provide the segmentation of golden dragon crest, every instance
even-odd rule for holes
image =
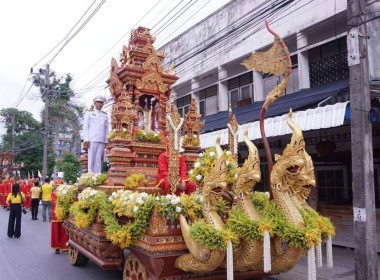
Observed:
[[[217,229],[220,230],[224,229],[224,224],[217,212],[216,203],[218,199],[227,188],[227,170],[225,157],[220,145],[220,136],[217,137],[216,148],[217,159],[215,164],[208,175],[204,179],[204,183],[202,189],[203,200],[202,203],[202,211],[205,223],[212,225]],[[225,257],[226,253],[218,249],[212,250],[206,248],[198,242],[193,240],[190,236],[190,228],[184,216],[180,215],[180,222],[182,234],[190,253],[177,258],[175,264],[176,267],[182,270],[192,272],[209,272],[214,270],[221,265]]]
[[[237,172],[238,177],[233,189],[235,195],[237,200],[236,205],[239,208],[243,210],[244,214],[252,220],[260,220],[260,215],[254,207],[251,200],[250,194],[254,186],[261,180],[260,159],[258,151],[256,147],[248,138],[248,131],[244,130],[244,140],[248,148],[249,154],[242,167]],[[239,247],[234,250],[234,270],[240,271],[244,271],[252,269],[255,266],[261,261],[260,254],[262,257],[263,247],[263,241],[243,239]]]

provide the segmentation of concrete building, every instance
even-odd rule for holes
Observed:
[[[81,146],[80,141],[79,139],[73,143],[73,139],[70,135],[66,135],[62,133],[60,133],[55,137],[54,142],[54,150],[56,154],[57,158],[57,161],[60,161],[62,159],[62,155],[66,153],[71,153],[75,155],[75,156],[79,158],[80,156],[81,150]]]
[[[249,71],[239,63],[250,56],[252,52],[267,50],[273,42],[273,36],[265,30],[264,19],[268,20],[271,28],[283,38],[288,47],[293,65],[291,77],[285,95],[269,107],[266,117],[266,130],[272,153],[280,154],[290,140],[290,132],[285,122],[285,116],[291,107],[295,112],[293,120],[300,125],[304,132],[307,150],[314,160],[317,183],[317,187],[310,196],[310,203],[323,214],[330,217],[338,229],[334,244],[353,247],[352,205],[351,146],[350,110],[349,99],[347,44],[347,0],[289,1],[237,0],[229,3],[208,17],[160,48],[165,49],[164,69],[173,61],[175,65],[176,75],[180,78],[173,87],[177,107],[182,115],[188,111],[192,96],[197,99],[199,110],[206,122],[201,137],[201,148],[213,146],[218,133],[222,134],[222,144],[227,144],[227,135],[228,108],[231,103],[232,110],[241,126],[239,139],[241,143],[244,128],[248,128],[250,137],[258,147],[261,156],[263,180],[256,188],[260,190],[268,190],[268,173],[258,123],[261,107],[267,95],[280,81],[281,77]],[[376,32],[380,27],[379,15],[380,5],[370,0],[370,4],[365,11],[367,21],[370,70],[372,105],[375,110],[379,107],[380,55],[380,39]],[[374,163],[376,205],[378,213],[377,221],[380,225],[380,117],[373,113]],[[239,163],[247,157],[246,148],[242,144],[239,148]],[[378,251],[380,251],[380,233],[378,233]]]

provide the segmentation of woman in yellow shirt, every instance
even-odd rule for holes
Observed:
[[[15,183],[12,187],[12,192],[8,194],[8,196],[6,200],[6,205],[10,205],[10,209],[8,226],[8,230],[7,232],[8,238],[12,238],[13,236],[16,238],[20,238],[21,236],[21,203],[25,201],[25,197],[23,193],[21,191],[20,193],[20,188],[19,184]]]

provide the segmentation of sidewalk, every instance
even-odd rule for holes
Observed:
[[[334,279],[355,280],[354,254],[354,250],[350,248],[341,247],[333,246],[333,267],[330,269],[327,268],[326,263],[326,253],[325,246],[322,246],[323,262],[323,266],[317,269],[317,279]],[[308,272],[307,263],[307,256],[302,258],[298,264],[289,272],[264,278],[264,279],[269,280],[277,279],[278,280],[307,280],[307,270]],[[378,253],[378,270],[380,273],[380,256]]]

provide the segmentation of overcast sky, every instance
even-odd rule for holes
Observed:
[[[104,70],[109,66],[112,56],[118,59],[123,45],[127,45],[131,29],[140,26],[151,28],[151,33],[159,32],[155,45],[156,49],[178,34],[184,31],[228,2],[230,0],[188,0],[184,1],[166,0],[141,0],[137,1],[125,0],[107,0],[93,17],[73,39],[68,43],[51,64],[50,68],[60,77],[67,73],[71,73],[74,79],[73,84],[74,90],[83,95],[80,101],[84,106],[89,106],[93,97],[101,94],[110,98],[109,89],[104,89],[106,76],[110,73]],[[16,108],[29,111],[39,120],[43,104],[40,100],[37,87],[32,86],[27,79],[31,66],[36,71],[47,63],[59,50],[62,44],[44,59],[41,59],[64,38],[89,8],[89,11],[70,35],[72,35],[97,6],[103,2],[102,0],[67,0],[63,1],[53,0],[16,0],[12,1],[1,1],[0,6],[0,104],[1,108],[15,107],[19,99],[23,98]],[[170,26],[160,31],[160,26],[168,21],[173,21]],[[1,128],[0,135],[4,132]],[[167,15],[173,9],[172,13]]]

